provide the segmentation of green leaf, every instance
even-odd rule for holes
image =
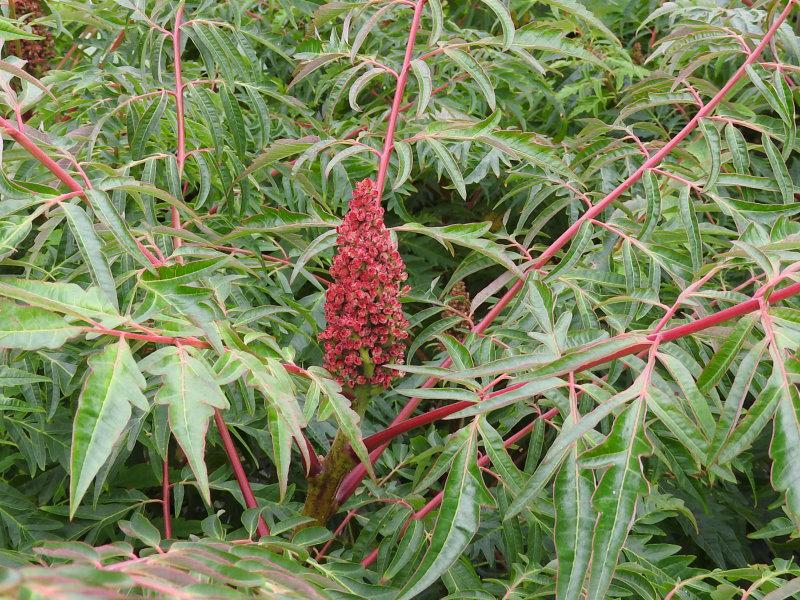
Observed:
[[[743,452],[749,448],[773,417],[781,396],[780,385],[770,382],[761,392],[753,403],[747,410],[746,414],[733,431],[726,442],[719,451],[717,461],[721,465],[727,465]]]
[[[462,173],[455,160],[447,148],[442,143],[435,139],[427,137],[426,141],[438,158],[454,185],[456,189],[462,198],[466,200],[466,189]]]
[[[566,253],[558,263],[546,276],[546,280],[553,280],[557,278],[559,274],[567,273],[570,269],[573,266],[579,261],[586,246],[590,242],[592,235],[592,224],[587,220],[582,223],[577,233],[573,239]]]
[[[70,517],[74,517],[75,512],[91,482],[112,453],[130,419],[132,405],[144,412],[149,411],[149,405],[143,393],[146,383],[123,337],[118,342],[108,345],[100,352],[91,356],[88,361],[89,371],[79,398],[73,426],[70,465]]]
[[[703,263],[703,249],[701,236],[697,219],[694,207],[690,197],[690,189],[686,185],[681,191],[679,195],[679,204],[681,220],[688,237],[689,247],[693,270],[696,275]]]
[[[768,135],[762,135],[762,142],[763,146],[768,159],[785,205],[793,204],[794,196],[794,187],[785,161],[775,147]]]
[[[697,386],[702,393],[706,394],[719,383],[742,348],[756,321],[755,316],[747,316],[739,320],[731,334],[725,339],[701,373],[697,380]]]
[[[77,242],[81,253],[89,268],[94,282],[113,306],[115,310],[119,309],[114,278],[103,251],[103,244],[96,232],[93,224],[84,210],[79,206],[67,203],[62,203],[61,207],[67,217],[67,221]]]
[[[17,251],[19,245],[27,238],[31,231],[35,215],[24,217],[16,215],[12,215],[0,220],[0,260],[12,255]]]
[[[28,304],[88,321],[96,321],[111,329],[123,321],[113,304],[97,288],[91,287],[85,290],[76,284],[59,282],[49,282],[31,279],[19,279],[9,278],[0,280],[0,296],[15,299]]]
[[[305,419],[296,399],[294,385],[282,365],[274,359],[266,357],[260,359],[253,354],[240,350],[231,350],[233,357],[242,363],[247,372],[245,380],[246,384],[258,390],[264,397],[270,406],[274,408],[283,424],[291,433],[305,459],[307,465],[309,457],[302,429],[306,424]]]
[[[762,341],[752,347],[746,354],[736,369],[736,374],[732,385],[726,396],[722,411],[716,425],[714,436],[710,445],[708,455],[709,464],[714,463],[722,447],[728,440],[736,426],[757,369],[767,345],[766,341]],[[752,328],[754,319],[749,319]],[[716,356],[712,358],[712,363]]]
[[[800,527],[800,395],[794,382],[788,377],[781,350],[776,343],[770,346],[774,367],[779,373],[773,377],[779,381],[777,394],[778,398],[776,414],[775,415],[773,436],[769,451],[773,462],[771,481],[775,490],[785,493],[786,510],[796,527]]]
[[[156,131],[159,126],[162,119],[169,95],[166,93],[161,93],[158,101],[153,101],[139,120],[130,144],[131,148],[131,155],[134,160],[140,160],[144,155],[144,148],[147,142]]]
[[[161,540],[161,536],[157,528],[140,512],[135,512],[130,521],[119,521],[120,528],[124,533],[141,541],[146,545],[152,548],[159,548]]]
[[[445,47],[444,51],[446,55],[459,65],[464,71],[470,75],[477,84],[485,98],[489,107],[493,113],[496,109],[496,101],[494,89],[488,76],[481,65],[469,54],[458,49]]]
[[[312,379],[318,386],[329,402],[339,425],[340,430],[344,432],[351,447],[370,475],[374,477],[372,463],[369,457],[369,453],[363,441],[359,424],[361,418],[351,407],[351,403],[341,392],[341,386],[329,376],[327,372],[318,367],[310,367],[308,371]]]
[[[408,178],[411,172],[413,164],[413,156],[411,147],[408,143],[401,141],[396,141],[393,147],[396,153],[398,160],[398,169],[392,186],[392,190],[397,190],[403,185]]]
[[[453,253],[453,245],[469,248],[491,259],[521,277],[525,276],[520,269],[500,246],[482,237],[489,229],[490,223],[482,223],[451,225],[443,227],[428,227],[415,223],[407,223],[392,229],[396,231],[401,231],[415,233],[428,236],[436,240]]]
[[[56,349],[62,346],[70,339],[84,333],[82,328],[68,324],[66,320],[61,316],[37,307],[23,306],[11,301],[0,298],[0,349],[38,350],[44,348]]]
[[[199,491],[206,504],[210,504],[210,494],[207,470],[204,458],[209,419],[214,415],[214,409],[223,410],[228,408],[228,403],[210,368],[200,359],[192,355],[186,346],[164,348],[148,356],[140,364],[142,370],[161,377],[161,386],[155,396],[156,403],[167,406],[170,429],[181,447],[195,476]]]
[[[584,581],[588,570],[591,551],[592,534],[596,516],[592,508],[591,497],[595,487],[594,480],[591,471],[579,468],[577,444],[570,451],[555,480],[553,491],[553,500],[556,514],[555,545],[558,562],[558,572],[556,594],[559,599],[568,600],[580,600]]]
[[[514,41],[515,31],[514,23],[506,6],[499,0],[480,0],[485,4],[494,12],[500,22],[503,32],[503,49],[508,50]]]
[[[370,68],[356,79],[350,88],[348,94],[348,98],[350,106],[355,112],[361,112],[362,108],[357,103],[358,96],[361,92],[368,84],[374,78],[384,74],[386,71],[379,68]]]
[[[421,116],[424,112],[430,100],[432,92],[432,77],[430,69],[425,61],[419,59],[411,61],[410,65],[418,84],[419,89],[416,101],[416,112],[417,116]]]
[[[645,192],[646,203],[645,212],[645,219],[637,236],[638,241],[645,242],[650,238],[660,218],[661,213],[662,199],[660,190],[657,179],[650,169],[643,174],[642,181]]]
[[[606,417],[622,406],[640,395],[641,384],[637,381],[633,386],[619,393],[579,419],[578,423],[562,430],[551,446],[542,460],[515,500],[509,507],[505,518],[509,519],[523,511],[528,503],[536,499],[562,463],[572,445],[594,428]]]
[[[429,546],[421,562],[397,596],[396,600],[410,600],[423,591],[429,589],[454,563],[462,554],[478,529],[480,518],[480,499],[488,494],[484,487],[481,475],[476,465],[476,438],[474,428],[456,456],[444,487],[442,503],[436,521]]]
[[[618,558],[632,524],[639,496],[647,493],[648,485],[642,473],[641,457],[649,453],[651,448],[645,437],[643,428],[645,408],[645,403],[640,397],[616,418],[611,431],[603,443],[582,454],[580,464],[594,468],[607,466],[593,497],[593,506],[599,515],[595,525],[592,546],[591,571],[587,588],[589,600],[605,600],[616,566]]]
[[[312,146],[314,142],[291,139],[281,139],[275,141],[272,145],[263,151],[246,167],[242,173],[237,176],[236,181],[240,181],[255,172],[259,170],[291,156],[303,152]]]
[[[428,0],[427,5],[431,11],[431,18],[432,20],[429,44],[432,46],[436,45],[442,34],[444,18],[441,0]]]
[[[230,139],[238,157],[243,161],[245,156],[247,147],[247,131],[245,127],[244,119],[240,105],[232,90],[227,85],[222,87],[220,94],[227,127],[231,135]]]
[[[417,554],[422,545],[424,539],[425,529],[424,524],[419,520],[413,520],[410,524],[399,544],[395,553],[391,561],[382,575],[387,579],[393,579]]]
[[[4,17],[0,17],[0,40],[4,41],[17,40],[38,40],[42,39],[40,36],[30,33],[21,28],[16,25],[15,21],[8,19]]]
[[[269,406],[267,409],[268,425],[272,442],[273,458],[277,471],[279,485],[280,499],[283,502],[288,486],[288,481],[289,469],[291,461],[292,433],[290,429],[280,417],[275,407]]]
[[[705,138],[706,142],[709,161],[709,173],[704,187],[707,191],[713,189],[719,177],[721,164],[721,140],[720,135],[713,122],[704,119],[700,119],[699,124],[700,128]]]
[[[85,192],[88,200],[98,218],[107,226],[116,240],[125,251],[141,265],[154,273],[154,267],[142,253],[127,224],[114,207],[106,193],[96,188]]]
[[[686,415],[680,408],[675,398],[668,395],[656,387],[652,385],[647,392],[648,407],[663,425],[670,431],[695,459],[698,466],[704,464],[707,450],[706,441],[700,430]]]
[[[602,33],[617,45],[621,45],[619,40],[600,18],[596,16],[582,4],[574,0],[538,0],[551,7],[559,9],[561,11],[574,15]]]
[[[478,427],[484,446],[486,454],[490,457],[493,469],[500,477],[500,483],[509,488],[512,494],[516,495],[521,488],[524,482],[524,474],[516,467],[504,446],[503,440],[499,433],[489,423],[484,417],[478,420]]]

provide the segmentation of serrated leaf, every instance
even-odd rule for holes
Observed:
[[[170,429],[184,453],[197,481],[198,489],[206,504],[210,504],[210,491],[207,470],[204,458],[208,426],[215,409],[224,410],[228,408],[228,403],[210,368],[200,359],[192,355],[185,346],[164,348],[150,355],[141,362],[141,369],[161,377],[161,386],[155,396],[156,403],[167,406]]]
[[[462,554],[478,529],[480,518],[480,501],[482,493],[487,495],[476,461],[476,437],[473,429],[456,456],[446,481],[442,501],[432,535],[430,544],[419,565],[397,596],[397,600],[409,600],[430,587]]]
[[[91,356],[88,361],[89,370],[80,395],[73,425],[70,464],[70,517],[74,517],[75,512],[91,482],[112,453],[128,423],[133,405],[145,413],[150,407],[143,393],[146,383],[124,338],[120,338],[116,343],[108,345],[99,352]]]
[[[644,422],[645,403],[640,397],[615,419],[611,431],[604,442],[581,455],[580,463],[591,467],[607,466],[593,497],[593,507],[599,515],[594,530],[590,575],[587,587],[589,600],[605,600],[617,563],[618,557],[632,524],[639,496],[646,494],[648,486],[642,472],[641,458],[650,452],[650,445],[644,436],[643,426]]]

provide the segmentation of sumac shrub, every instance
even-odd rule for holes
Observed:
[[[93,2],[8,0],[0,23],[0,596],[25,598],[122,597],[415,598],[708,599],[800,597],[797,532],[800,525],[800,281],[797,119],[800,49],[796,1],[512,0],[202,1],[98,0]]]

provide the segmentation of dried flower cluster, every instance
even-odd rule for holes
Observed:
[[[25,70],[37,77],[42,75],[49,69],[50,61],[54,55],[54,45],[52,35],[48,27],[40,25],[33,25],[32,32],[43,39],[31,40],[21,40],[19,46],[21,58],[26,61]],[[30,15],[29,21],[43,16],[40,0],[15,0],[14,9],[17,16]]]
[[[333,281],[326,293],[325,314],[328,327],[318,336],[325,346],[324,366],[344,385],[351,387],[368,383],[388,387],[395,373],[383,365],[403,362],[409,324],[403,315],[399,297],[408,291],[403,284],[407,277],[405,266],[383,222],[383,212],[378,193],[372,180],[367,179],[357,184],[353,194],[348,212],[338,229],[337,250],[330,271]],[[370,377],[364,367],[363,358],[368,358],[375,368]]]

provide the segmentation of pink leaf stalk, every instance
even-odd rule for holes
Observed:
[[[383,221],[383,213],[378,192],[372,180],[368,179],[358,183],[354,191],[347,214],[338,229],[337,249],[330,271],[333,281],[326,292],[325,311],[327,327],[319,336],[324,346],[324,366],[345,386],[352,388],[367,384],[387,388],[397,373],[384,365],[403,362],[409,324],[403,315],[399,297],[408,291],[402,284],[407,278],[404,264]]]
[[[698,126],[702,118],[707,117],[746,73],[746,68],[754,63],[763,52],[793,9],[796,0],[790,0],[767,31],[758,45],[749,53],[744,62],[729,80],[667,144],[649,158],[633,173],[604,198],[585,213],[544,251],[527,272],[540,269],[552,259],[577,233],[585,221],[597,217],[604,209],[638,181],[646,171],[658,166],[668,154]],[[481,333],[488,328],[520,291],[524,286],[525,281],[520,279],[504,294],[480,322],[470,330],[475,333]],[[366,475],[366,469],[360,463],[348,475],[341,485],[337,498],[340,503],[351,496]],[[403,422],[411,416],[421,401],[419,398],[411,398],[401,410],[391,424],[393,426]],[[371,460],[375,462],[386,448],[388,444],[383,444],[370,453]],[[438,379],[432,376],[421,387],[430,388],[437,384]],[[444,368],[451,366],[452,361],[448,358],[440,365]]]

